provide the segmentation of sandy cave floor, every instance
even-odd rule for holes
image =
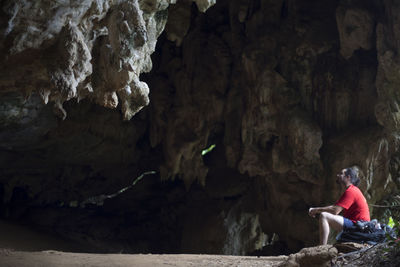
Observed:
[[[162,254],[104,254],[86,253],[66,252],[69,251],[74,251],[74,244],[48,235],[6,222],[0,220],[0,267],[22,267],[83,266],[87,267],[92,266],[106,267],[113,266],[141,266],[145,267],[170,266],[182,267],[185,266],[208,267],[219,266],[241,266],[245,267],[270,266],[276,266],[287,258],[287,256],[269,257],[242,256],[209,255],[187,254],[174,254],[170,255]]]

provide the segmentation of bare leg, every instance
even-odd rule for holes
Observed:
[[[344,220],[342,216],[338,215],[334,215],[330,213],[326,212],[322,212],[320,215],[319,224],[320,222],[319,228],[320,240],[320,244],[326,246],[330,231],[330,227],[339,232],[343,230],[343,228]]]

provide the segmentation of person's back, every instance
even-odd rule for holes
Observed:
[[[347,218],[354,222],[362,220],[363,221],[370,221],[370,217],[369,208],[366,200],[359,188],[351,184],[346,190],[341,197],[335,204],[336,205],[344,208],[343,217]]]

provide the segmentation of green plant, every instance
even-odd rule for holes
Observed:
[[[386,199],[381,202],[380,204],[376,205],[371,204],[370,206],[374,208],[374,214],[378,219],[379,221],[383,222],[389,226],[391,222],[393,226],[395,224],[393,223],[400,221],[400,196],[397,192],[396,194],[388,195]]]
[[[203,156],[212,151],[216,146],[217,145],[213,144],[211,146],[201,151],[203,152],[201,153],[202,155]]]

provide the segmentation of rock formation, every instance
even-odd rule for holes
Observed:
[[[128,120],[148,103],[149,87],[138,78],[141,73],[150,71],[152,67],[150,56],[154,51],[157,39],[164,29],[168,14],[167,9],[170,3],[174,4],[177,0],[147,1],[129,0],[75,1],[38,1],[34,3],[19,1],[2,1],[2,9],[4,17],[2,35],[2,77],[0,86],[2,91],[22,91],[28,96],[33,92],[40,94],[44,103],[53,102],[58,115],[65,120],[66,114],[63,103],[72,99],[80,100],[89,97],[102,106],[115,109],[120,101],[124,119]],[[216,1],[195,1],[202,13]],[[27,80],[16,84],[16,76]]]
[[[135,252],[180,252],[246,254],[277,242],[277,237],[292,251],[317,242],[317,223],[306,214],[309,206],[329,204],[339,196],[340,190],[335,183],[336,173],[346,166],[358,166],[362,180],[361,186],[370,204],[378,203],[399,189],[399,146],[399,57],[398,6],[395,1],[325,0],[217,0],[122,0],[48,1],[2,0],[1,4],[0,29],[2,34],[0,46],[0,214],[3,218],[26,222],[92,245],[95,250]],[[98,205],[92,201],[97,196],[113,196]],[[150,170],[157,174],[139,176]]]

